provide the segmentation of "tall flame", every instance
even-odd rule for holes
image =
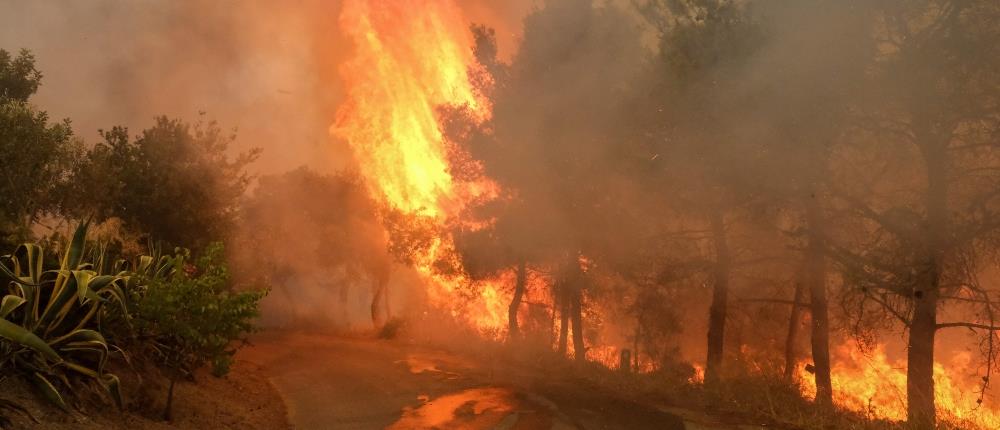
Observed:
[[[434,110],[443,105],[464,105],[480,115],[488,115],[488,105],[477,95],[468,78],[468,70],[474,63],[471,51],[471,38],[456,6],[448,1],[418,0],[400,0],[389,2],[370,0],[348,0],[343,7],[340,23],[347,35],[353,39],[356,49],[353,59],[342,66],[341,73],[348,92],[347,101],[338,112],[334,133],[347,140],[353,149],[361,170],[376,195],[403,212],[439,217],[447,216],[456,193],[455,184],[448,170],[447,153]]]
[[[466,109],[476,119],[483,120],[490,116],[489,102],[476,91],[469,78],[470,68],[477,67],[472,51],[473,40],[459,9],[451,0],[346,0],[339,22],[356,47],[353,59],[342,65],[341,72],[347,91],[347,100],[338,112],[332,133],[347,141],[353,151],[360,174],[364,177],[372,195],[385,206],[409,215],[428,219],[439,227],[462,210],[469,201],[496,191],[491,183],[467,183],[455,180],[449,172],[448,146],[435,113],[441,106],[457,106]],[[414,258],[414,267],[425,279],[428,297],[432,304],[451,309],[457,316],[455,288],[468,280],[460,275],[440,275],[433,269],[434,263],[454,249],[453,239],[445,234],[434,238],[431,246]],[[480,293],[461,315],[480,329],[495,331],[504,325],[505,300],[501,281],[480,285]]]

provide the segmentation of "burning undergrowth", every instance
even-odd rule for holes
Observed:
[[[728,377],[761,375],[822,407],[835,406],[874,420],[925,422],[935,400],[939,419],[962,426],[994,427],[997,410],[989,382],[996,363],[993,290],[981,280],[994,279],[996,229],[988,221],[995,212],[991,122],[973,114],[958,117],[930,108],[960,100],[987,100],[979,106],[995,118],[994,94],[969,82],[993,81],[949,74],[956,70],[984,70],[995,67],[955,53],[956,69],[938,69],[929,53],[886,34],[915,32],[964,53],[928,26],[952,10],[939,4],[853,7],[822,0],[782,6],[743,2],[581,2],[549,0],[526,15],[517,51],[501,56],[494,29],[470,23],[461,4],[446,0],[385,2],[346,0],[337,21],[354,49],[338,71],[346,95],[329,129],[333,138],[346,143],[353,158],[347,173],[324,175],[301,171],[262,181],[246,220],[263,243],[289,242],[268,271],[292,289],[285,302],[310,318],[360,330],[406,321],[403,332],[520,345],[643,375],[670,374],[673,381],[714,389]],[[954,18],[978,40],[994,37],[973,12],[996,16],[995,8],[977,3]],[[957,327],[976,330],[979,350],[933,333]],[[907,337],[910,345],[880,342],[870,334]],[[925,82],[904,71],[915,64],[930,70]],[[966,93],[938,94],[965,84]],[[982,151],[976,155],[946,155],[951,151]],[[932,87],[923,100],[909,95]]]

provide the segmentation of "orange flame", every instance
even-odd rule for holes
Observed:
[[[469,81],[470,68],[477,67],[472,51],[473,40],[459,9],[451,0],[349,0],[344,3],[339,22],[356,47],[354,58],[342,66],[341,72],[347,91],[347,101],[338,112],[332,133],[348,142],[372,195],[385,206],[429,221],[442,228],[448,219],[457,216],[471,200],[497,194],[492,182],[467,183],[455,180],[449,172],[448,147],[435,112],[441,106],[464,107],[476,119],[483,120],[491,116],[489,104]],[[505,326],[507,298],[500,280],[479,285],[480,296],[457,308],[456,288],[470,281],[461,275],[442,276],[433,269],[435,262],[454,251],[453,239],[442,234],[420,255],[415,256],[413,267],[425,278],[428,298],[432,305],[449,310],[453,316],[465,319],[481,330],[495,332]]]
[[[856,343],[849,343],[840,347],[837,351],[832,373],[834,401],[838,406],[875,418],[899,421],[906,420],[906,361],[890,362],[882,345],[877,346],[868,354],[863,353]],[[935,393],[939,419],[965,428],[1000,429],[1000,413],[978,403],[977,386],[957,376],[972,364],[972,356],[964,351],[955,355],[947,368],[941,362],[934,365]],[[808,398],[815,398],[816,390],[814,378],[799,365],[798,376],[802,383],[802,393]]]
[[[468,69],[475,64],[471,51],[472,41],[456,7],[450,1],[399,1],[349,0],[344,4],[340,22],[346,33],[354,39],[356,50],[354,58],[343,65],[341,71],[348,94],[347,101],[338,112],[333,132],[350,144],[363,174],[377,197],[407,213],[442,218],[454,213],[459,191],[448,170],[445,144],[434,110],[443,105],[465,106],[481,117],[489,116],[489,105],[478,95],[468,79]]]
[[[703,384],[705,376],[705,367],[697,363],[692,363],[693,370],[693,374],[688,380],[689,383],[694,384]],[[815,394],[812,395],[815,396]]]

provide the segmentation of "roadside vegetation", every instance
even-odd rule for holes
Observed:
[[[192,379],[196,370],[208,366],[216,377],[229,372],[235,352],[253,330],[264,288],[239,286],[232,280],[221,241],[235,220],[235,206],[250,180],[244,168],[257,157],[256,149],[230,158],[227,145],[233,140],[212,123],[189,124],[160,117],[154,126],[133,139],[122,126],[100,133],[106,141],[90,146],[74,136],[69,120],[54,124],[28,100],[40,86],[42,75],[28,51],[13,55],[0,49],[0,177],[0,286],[0,379],[19,378],[30,383],[39,396],[64,411],[80,410],[80,405],[96,401],[120,410],[128,404],[123,395],[123,373],[139,375],[128,380],[161,377],[169,379],[163,418],[170,421],[176,381]],[[30,415],[28,407],[0,395],[0,428],[10,424],[12,414]]]

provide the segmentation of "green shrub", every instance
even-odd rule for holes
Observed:
[[[217,243],[207,247],[203,255],[193,264],[182,264],[188,257],[187,251],[178,250],[174,261],[182,263],[181,269],[168,276],[150,278],[144,287],[135,291],[131,298],[134,304],[133,321],[139,338],[148,341],[158,362],[174,373],[174,377],[188,376],[199,367],[210,363],[215,374],[220,376],[227,373],[233,356],[245,335],[256,330],[254,323],[259,311],[259,302],[266,292],[260,291],[238,292],[231,289],[229,272],[224,262],[222,245]]]
[[[231,287],[229,271],[224,261],[224,251],[221,244],[215,243],[208,245],[203,254],[193,264],[187,263],[191,252],[177,248],[173,257],[144,257],[135,264],[136,270],[144,281],[142,287],[130,290],[128,300],[132,314],[128,328],[130,349],[139,353],[143,359],[151,359],[166,372],[170,382],[164,414],[166,420],[171,420],[174,386],[178,379],[192,377],[194,371],[206,365],[211,365],[213,375],[220,376],[228,373],[233,356],[248,334],[257,330],[254,321],[259,312],[259,303],[266,291],[234,291]]]

